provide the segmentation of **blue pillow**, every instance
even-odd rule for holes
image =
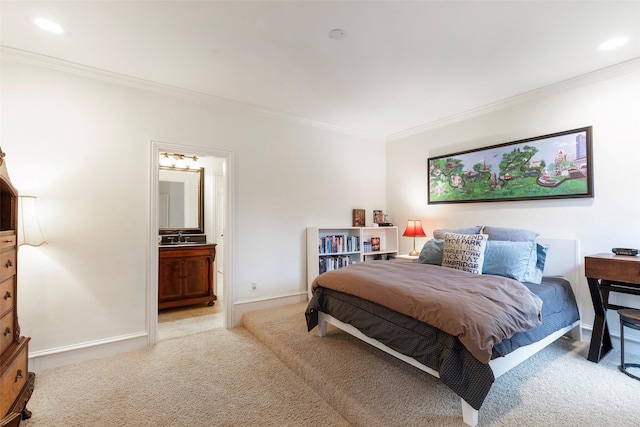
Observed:
[[[534,273],[530,276],[528,281],[532,283],[541,283],[542,280],[547,253],[549,246],[536,243],[537,248],[536,251],[537,255],[537,259],[535,268]]]
[[[479,234],[483,226],[475,226],[473,227],[454,229],[437,229],[433,231],[433,237],[436,239],[444,239],[446,233],[453,233],[470,235],[473,234]]]
[[[485,255],[482,273],[502,276],[512,278],[521,282],[540,283],[542,279],[542,270],[538,271],[536,267],[538,263],[538,244],[534,242],[519,242],[495,240],[488,240],[485,251]],[[544,255],[546,258],[546,249]]]
[[[489,240],[509,241],[516,242],[534,242],[536,238],[539,234],[533,231],[522,229],[488,226],[484,226],[481,233],[489,235]]]
[[[426,264],[441,265],[443,257],[443,251],[444,239],[431,239],[425,243],[420,253],[418,261],[419,263]]]

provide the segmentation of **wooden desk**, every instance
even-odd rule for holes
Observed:
[[[598,363],[612,348],[611,339],[606,318],[607,309],[619,309],[625,307],[609,303],[609,293],[613,292],[640,295],[640,256],[625,256],[608,253],[585,256],[585,275],[587,279],[595,313],[595,317],[589,351],[588,360]]]

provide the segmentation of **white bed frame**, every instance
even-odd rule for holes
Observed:
[[[578,274],[580,257],[578,240],[556,239],[546,239],[538,238],[538,242],[549,245],[545,270],[545,276],[562,276],[569,280],[577,300],[580,301],[578,287],[579,279]],[[582,337],[580,325],[582,321],[578,320],[573,324],[562,329],[533,344],[520,348],[505,356],[492,360],[490,365],[496,378],[518,365],[549,345],[562,336],[570,332],[574,340],[582,341]],[[439,378],[439,373],[415,360],[392,349],[378,341],[367,336],[351,325],[340,321],[325,313],[319,312],[318,336],[324,337],[327,332],[327,325],[330,324],[369,344],[434,376]],[[478,423],[479,412],[461,398],[464,423],[475,427]]]

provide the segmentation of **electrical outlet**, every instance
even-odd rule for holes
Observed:
[[[257,288],[257,282],[251,282],[251,288],[252,292],[256,292]]]

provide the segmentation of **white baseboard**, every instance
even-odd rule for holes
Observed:
[[[238,327],[242,326],[242,318],[245,313],[258,310],[269,309],[287,305],[305,302],[308,300],[307,294],[305,291],[300,293],[291,294],[252,300],[245,300],[234,303],[233,310],[233,325],[230,327]]]
[[[632,330],[626,327],[625,332],[625,353],[627,354],[640,355],[640,339],[635,335],[631,334]],[[615,331],[610,331],[610,334],[613,348],[619,350],[620,348],[620,337],[619,332]],[[592,325],[586,325],[582,324],[583,337],[583,341],[590,341],[592,334]]]
[[[36,373],[42,370],[79,362],[86,360],[99,358],[136,349],[147,347],[149,343],[147,331],[138,333],[106,339],[76,344],[73,345],[29,353],[29,370]]]
[[[146,331],[88,342],[39,351],[33,351],[29,353],[29,371],[37,373],[42,370],[70,364],[92,359],[102,358],[111,355],[143,348],[149,346],[149,337]],[[232,327],[242,326],[242,317],[244,313],[257,310],[274,308],[285,305],[294,304],[307,301],[307,292],[302,292],[293,294],[251,300],[237,301],[233,307],[233,317],[234,321]]]

